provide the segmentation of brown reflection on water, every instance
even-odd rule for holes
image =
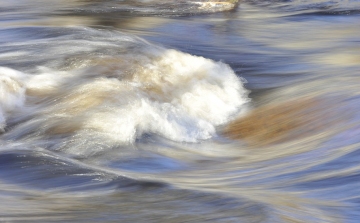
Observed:
[[[334,123],[339,121],[334,110],[334,105],[327,101],[320,98],[303,97],[284,102],[260,106],[261,107],[256,108],[247,115],[232,122],[223,131],[224,135],[233,139],[239,139],[244,140],[250,145],[255,145],[260,146],[268,144],[280,143],[284,141],[293,140],[310,136],[323,131]]]

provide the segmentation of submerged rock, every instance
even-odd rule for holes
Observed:
[[[207,13],[225,11],[233,10],[239,4],[240,0],[160,0],[134,0],[112,1],[87,0],[83,6],[76,11],[77,14],[86,13],[84,14],[97,12],[95,13],[105,14],[118,12],[135,14],[148,15],[183,15],[190,14]],[[97,11],[100,7],[102,11]]]
[[[193,1],[195,2],[188,1],[191,2],[191,3],[199,5],[199,10],[212,11],[222,11],[231,10],[235,8],[239,2],[238,0],[222,0],[218,1],[214,0],[204,0],[202,1]]]
[[[318,98],[302,98],[294,100],[280,103],[261,106],[255,109],[247,115],[235,120],[225,127],[223,134],[230,138],[238,140],[243,140],[250,145],[265,145],[293,140],[310,136],[317,133],[322,129],[327,127],[335,121],[339,121],[336,117],[335,112],[335,108],[326,100]]]
[[[144,6],[148,7],[149,6],[174,6],[173,10],[181,9],[183,8],[184,9],[189,6],[198,6],[199,9],[205,9],[210,10],[219,9],[228,10],[234,8],[239,2],[239,0],[161,0],[163,1],[155,0],[133,0],[129,1],[123,1],[117,4],[124,4],[137,6],[139,7]]]

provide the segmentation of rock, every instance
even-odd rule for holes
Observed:
[[[245,116],[233,121],[229,125],[224,128],[223,134],[227,137],[238,140],[243,140],[250,145],[264,145],[278,143],[305,137],[315,134],[328,126],[336,120],[333,107],[331,104],[319,98],[303,98],[280,103],[261,106],[255,109]]]
[[[238,0],[227,0],[219,1],[210,0],[206,1],[197,1],[192,3],[200,5],[199,6],[199,10],[212,11],[224,11],[231,10],[235,8],[239,2]]]
[[[166,15],[180,15],[217,12],[224,11],[228,11],[233,9],[239,4],[240,0],[125,0],[121,1],[105,1],[108,8],[110,9],[109,12],[121,12],[125,13],[130,12],[133,14],[152,15],[159,15],[157,14]],[[90,0],[91,4],[82,7],[82,13],[88,13],[93,12],[98,10],[99,6],[97,5],[104,5],[104,1],[96,0]],[[99,11],[99,13],[104,13],[104,11]]]

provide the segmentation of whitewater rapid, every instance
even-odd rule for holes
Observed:
[[[133,143],[144,135],[156,135],[179,142],[196,142],[216,136],[216,127],[227,122],[245,111],[249,100],[241,79],[237,77],[229,66],[221,62],[217,62],[171,49],[167,49],[150,44],[143,40],[117,32],[112,32],[112,42],[104,41],[107,37],[99,30],[78,28],[70,30],[70,36],[61,37],[39,43],[49,48],[61,46],[65,63],[58,63],[58,70],[47,68],[47,63],[35,69],[31,73],[23,72],[6,67],[0,67],[2,82],[0,103],[1,107],[1,124],[7,139],[32,139],[35,144],[40,141],[48,140],[51,145],[76,154],[91,150],[93,154],[98,150],[102,151],[104,148]],[[76,45],[87,45],[86,53],[79,55],[84,48],[80,47],[73,48],[67,45],[70,37],[76,40]],[[30,41],[21,44],[31,44]],[[111,49],[112,53],[106,53]]]
[[[358,223],[360,201],[359,164],[360,156],[359,35],[359,1],[325,0],[244,0],[233,9],[228,11],[223,3],[235,1],[149,0],[94,0],[90,1],[74,0],[0,0],[0,201],[0,222],[120,222],[155,223],[164,222],[181,223],[185,222],[284,223],[295,222]]]

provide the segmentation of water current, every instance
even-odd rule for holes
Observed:
[[[1,0],[0,5],[0,222],[242,222],[247,223],[328,222],[360,223],[360,57],[360,1],[353,0],[254,0],[210,2],[206,1],[106,0]]]

